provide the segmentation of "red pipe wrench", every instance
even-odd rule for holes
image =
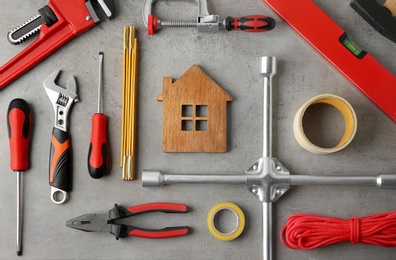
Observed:
[[[261,0],[270,8],[301,37],[309,44],[360,91],[380,109],[392,120],[396,123],[396,77],[371,55],[365,51],[361,51],[348,39],[344,30],[339,26],[311,0]]]
[[[100,22],[91,0],[49,0],[48,5],[44,9],[43,13],[39,11],[40,15],[34,18],[38,18],[46,13],[50,13],[49,16],[53,18],[49,27],[45,22],[45,17],[42,17],[43,21],[42,25],[34,30],[28,32],[20,37],[22,40],[28,37],[36,31],[40,30],[40,34],[34,42],[0,68],[0,90],[51,54],[63,45],[72,39]],[[114,13],[114,0],[97,0],[104,13],[111,19]],[[29,26],[29,21],[23,26]]]

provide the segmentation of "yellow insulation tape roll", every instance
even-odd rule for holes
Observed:
[[[317,154],[328,154],[336,152],[341,150],[345,148],[353,139],[355,135],[357,128],[357,118],[355,112],[350,104],[344,99],[338,96],[329,94],[322,94],[324,95],[319,95],[312,98],[303,105],[297,112],[294,119],[293,125],[293,129],[294,135],[297,141],[303,148],[312,153]],[[332,106],[336,108],[343,115],[345,122],[345,131],[343,136],[340,141],[335,147],[331,148],[324,148],[314,145],[306,136],[304,132],[303,125],[303,117],[308,107],[315,104],[319,104],[320,103],[327,104]]]
[[[216,204],[212,207],[208,213],[207,218],[207,223],[208,229],[213,236],[218,239],[224,241],[228,241],[233,240],[240,236],[244,229],[245,223],[245,217],[243,211],[236,204],[229,202],[224,202]],[[218,230],[215,226],[214,221],[216,214],[223,210],[228,210],[232,211],[235,215],[237,220],[237,224],[234,230],[228,233],[223,233]]]

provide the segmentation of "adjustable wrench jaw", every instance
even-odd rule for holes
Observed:
[[[72,104],[79,101],[76,91],[77,85],[74,77],[71,77],[66,87],[66,88],[61,87],[55,84],[55,82],[58,77],[60,73],[60,69],[50,74],[45,80],[43,84],[46,92],[49,98],[54,109],[55,115],[55,127],[67,133],[67,122],[69,112]]]

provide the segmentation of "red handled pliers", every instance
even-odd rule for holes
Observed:
[[[106,231],[112,234],[118,239],[121,237],[132,236],[146,238],[166,238],[182,236],[189,234],[189,226],[168,227],[163,229],[147,229],[121,224],[113,223],[117,220],[149,212],[180,213],[187,213],[188,209],[187,205],[171,203],[150,203],[146,204],[138,205],[127,208],[121,207],[116,204],[108,213],[100,214],[86,214],[67,221],[65,226],[72,228],[88,232],[95,232]]]

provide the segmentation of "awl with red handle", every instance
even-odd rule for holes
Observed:
[[[10,104],[7,113],[7,121],[8,133],[10,148],[10,169],[17,173],[17,254],[18,256],[22,254],[22,230],[23,208],[23,195],[22,188],[23,190],[22,172],[27,170],[29,167],[29,145],[31,136],[32,118],[32,112],[28,103],[22,99],[13,99]]]
[[[187,205],[183,204],[169,203],[148,203],[127,208],[121,207],[116,204],[108,213],[100,214],[87,214],[71,219],[66,222],[66,226],[72,228],[88,232],[99,232],[103,231],[112,233],[118,240],[121,237],[131,236],[154,239],[175,237],[182,236],[189,234],[189,226],[168,227],[163,229],[149,229],[115,223],[116,220],[122,219],[133,216],[150,212],[179,213],[187,213],[188,209]]]
[[[100,111],[102,110],[101,105],[102,81],[103,61],[103,52],[99,52],[99,72],[98,95],[98,113],[95,113],[92,117],[92,129],[91,134],[90,145],[88,155],[88,169],[89,173],[92,178],[97,179],[101,178],[107,172],[108,164],[108,157],[107,134],[107,117]]]

